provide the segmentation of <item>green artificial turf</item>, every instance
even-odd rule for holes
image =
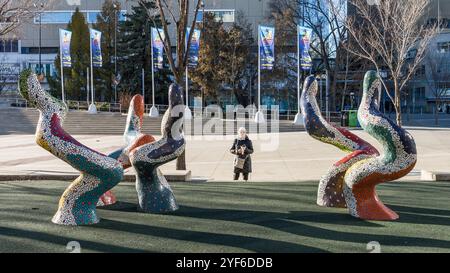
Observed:
[[[401,216],[397,222],[362,221],[349,216],[346,210],[322,208],[315,205],[317,183],[240,183],[172,184],[181,210],[169,215],[150,215],[136,212],[136,193],[133,183],[124,183],[114,189],[120,203],[98,211],[102,221],[95,226],[65,227],[52,224],[51,219],[56,210],[59,197],[67,186],[67,182],[48,181],[0,183],[0,252],[70,252],[66,248],[68,241],[78,241],[83,252],[353,252],[366,253],[368,242],[375,241],[380,243],[382,252],[450,252],[450,183],[402,183],[384,184],[379,187],[379,195],[386,204]]]

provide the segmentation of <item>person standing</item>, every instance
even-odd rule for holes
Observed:
[[[240,174],[242,173],[244,181],[248,181],[249,175],[252,171],[251,155],[254,152],[252,142],[248,137],[247,132],[245,128],[241,127],[238,131],[238,135],[233,144],[230,150],[231,153],[235,155],[234,164],[234,179],[235,181],[239,180]]]

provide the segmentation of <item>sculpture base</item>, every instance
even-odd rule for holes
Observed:
[[[100,198],[97,204],[97,207],[107,206],[115,204],[117,201],[115,196],[112,191],[109,191],[100,197]]]
[[[258,111],[255,115],[255,123],[262,124],[264,124],[266,122],[264,116],[264,114],[260,111]]]
[[[155,118],[159,117],[159,113],[158,109],[154,106],[152,106],[149,113],[149,117]]]
[[[138,199],[139,203],[138,210],[142,212],[149,213],[160,214],[172,212],[178,210],[178,206],[176,202],[175,197],[172,190],[164,177],[159,169],[156,168],[151,171],[151,176],[136,176],[136,188],[138,195]]]
[[[344,172],[340,172],[330,177],[326,176],[322,178],[319,184],[317,200],[317,205],[324,207],[335,208],[347,208],[343,190],[344,179],[345,171]]]
[[[297,113],[294,120],[293,124],[299,126],[304,126],[304,124],[303,117],[301,113]]]
[[[96,104],[90,104],[89,106],[88,113],[91,114],[97,114],[97,109],[95,105]]]
[[[80,211],[77,215],[73,215],[72,212],[66,211],[63,209],[59,209],[51,220],[55,224],[69,226],[73,226],[92,225],[96,224],[100,222],[100,218],[97,217],[95,210],[96,205],[91,207],[84,207],[82,211]],[[78,219],[80,220],[73,220]]]
[[[191,120],[192,118],[192,113],[188,106],[186,106],[184,113],[184,119],[187,120]]]

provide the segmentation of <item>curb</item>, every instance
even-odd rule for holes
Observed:
[[[49,180],[72,181],[79,177],[79,175],[57,175],[35,174],[21,174],[19,175],[0,175],[0,182],[13,181],[25,181],[38,180],[36,181]],[[202,183],[207,182],[211,179],[205,178],[194,178],[182,179],[173,175],[165,175],[167,181],[172,183],[176,182],[189,183]],[[122,182],[129,182],[134,183],[136,180],[136,176],[134,175],[127,174],[123,176]]]

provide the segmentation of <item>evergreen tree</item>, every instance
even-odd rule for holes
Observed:
[[[68,30],[72,31],[71,48],[72,68],[64,68],[64,76],[66,100],[82,100],[86,99],[87,69],[90,63],[89,33],[89,29],[84,16],[77,7],[67,27]],[[54,93],[61,94],[61,76],[60,53],[58,53],[54,63],[56,68],[57,74],[55,77],[48,79],[51,90]]]
[[[206,12],[204,20],[204,26],[202,30],[202,39],[200,44],[199,61],[199,65],[191,74],[192,81],[198,85],[203,91],[205,95],[213,99],[217,98],[217,92],[220,87],[227,87],[233,92],[239,104],[246,106],[250,103],[250,99],[248,89],[250,82],[255,77],[247,67],[256,64],[251,53],[251,48],[254,43],[251,24],[247,22],[241,13],[238,13],[236,22],[226,28],[222,22],[215,19],[214,15]]]
[[[222,65],[220,56],[223,49],[223,44],[227,39],[227,33],[224,28],[222,21],[217,21],[213,13],[205,13],[204,26],[202,26],[202,38],[200,43],[199,58],[199,63],[196,69],[190,73],[190,79],[202,89],[204,96],[213,99],[217,99],[218,91],[219,88],[222,83],[222,79],[218,73]]]
[[[101,46],[102,50],[102,58],[103,62],[101,68],[97,68],[93,71],[97,76],[96,93],[100,100],[101,101],[114,101],[114,90],[113,79],[115,76],[115,67],[114,63],[115,51],[115,37],[117,32],[116,29],[116,25],[118,25],[120,6],[120,2],[110,0],[106,0],[102,7],[102,12],[97,17],[97,22],[93,27],[101,32],[102,32]]]
[[[247,21],[242,12],[237,12],[236,21],[227,32],[227,34],[223,42],[223,48],[220,54],[222,64],[219,69],[218,73],[221,78],[231,89],[239,104],[245,107],[249,105],[250,101],[249,87],[256,78],[256,74],[249,70],[249,66],[257,66],[256,58],[251,54],[251,48],[255,42],[252,33],[252,25]]]
[[[89,29],[88,25],[84,16],[77,7],[71,21],[68,25],[68,30],[72,31],[71,47],[72,67],[70,73],[70,81],[66,81],[67,90],[68,96],[76,100],[80,100],[86,96],[86,91],[83,95],[80,90],[85,90],[87,82],[86,73],[90,63],[90,49],[89,44],[90,40]]]
[[[119,55],[118,64],[121,77],[121,81],[119,87],[120,92],[135,94],[140,94],[142,89],[142,70],[144,67],[145,73],[146,104],[151,102],[151,88],[152,84],[151,73],[151,44],[150,37],[151,27],[160,27],[160,16],[158,15],[151,20],[146,10],[156,8],[155,0],[147,0],[145,4],[132,7],[131,13],[127,15],[127,20],[120,23],[119,27],[118,46]],[[170,81],[169,76],[170,71],[166,64],[164,69],[155,71],[155,89],[156,103],[167,104],[167,89]],[[152,21],[156,21],[157,26],[152,26]]]

